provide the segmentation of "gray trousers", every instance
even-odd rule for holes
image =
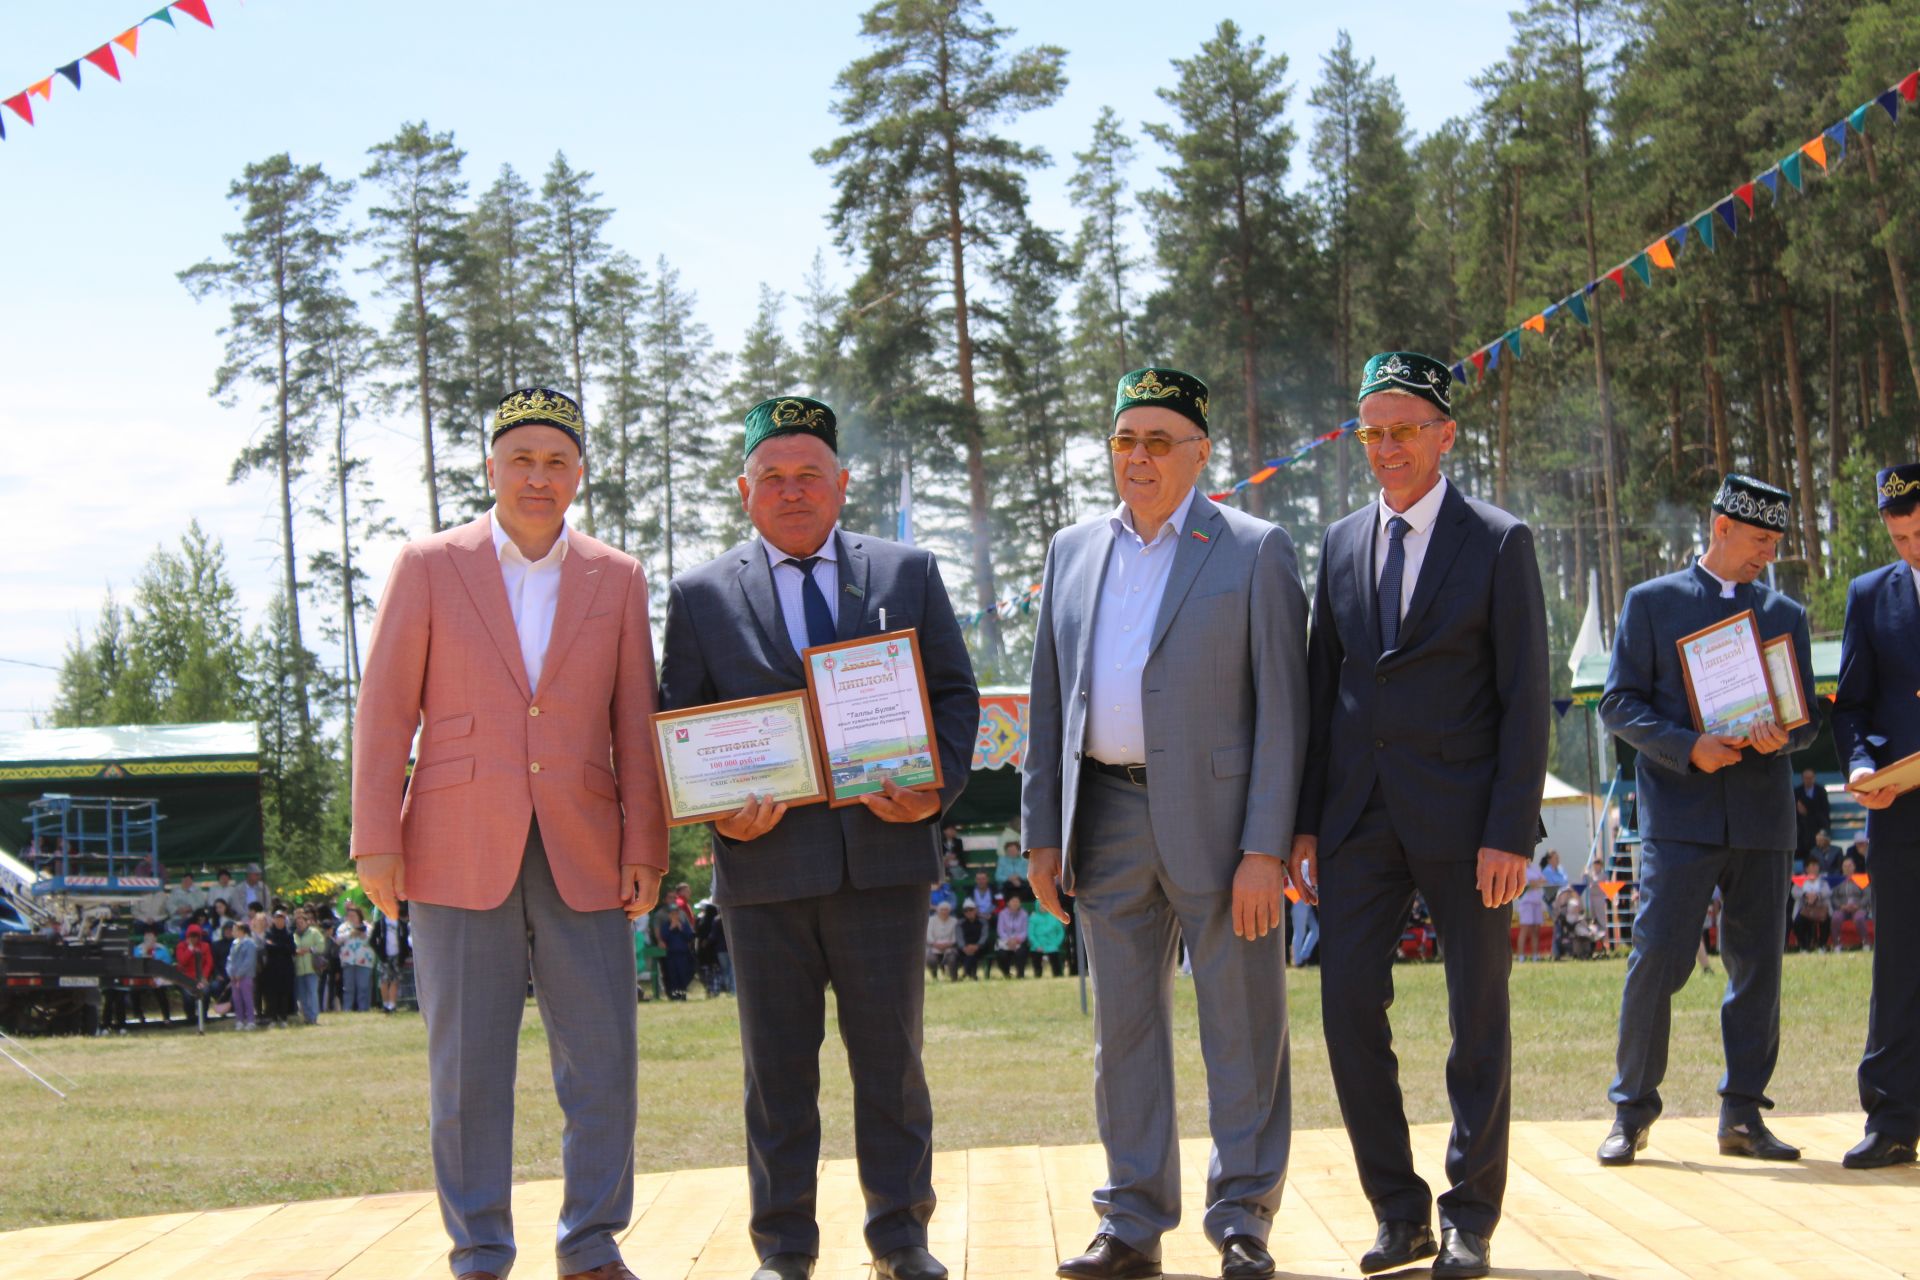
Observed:
[[[560,1274],[589,1270],[620,1258],[614,1235],[628,1227],[632,1209],[637,1091],[636,996],[632,935],[622,910],[578,913],[560,898],[536,824],[530,829],[520,877],[502,905],[483,912],[415,902],[410,906],[419,1000],[428,1033],[432,1156],[443,1221],[453,1244],[449,1260],[454,1276],[485,1270],[505,1277],[516,1255],[511,1218],[514,1087],[518,1038],[530,971],[548,1040],[555,1091],[564,1116],[562,1147],[564,1194],[558,1223],[557,1260]]]
[[[1233,936],[1230,892],[1192,894],[1171,881],[1152,834],[1148,789],[1090,772],[1082,786],[1075,857],[1076,897],[1068,904],[1079,911],[1095,995],[1095,1092],[1098,1128],[1108,1159],[1108,1180],[1092,1197],[1104,1231],[1157,1260],[1161,1236],[1180,1220],[1180,1176],[1172,1040],[1172,983],[1182,940],[1190,952],[1209,1102],[1209,1126],[1213,1142],[1206,1191],[1205,1232],[1217,1248],[1232,1234],[1267,1240],[1282,1194],[1290,1147],[1290,1065],[1285,983],[1284,927],[1251,942]]]

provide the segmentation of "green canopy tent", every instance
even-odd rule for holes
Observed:
[[[182,870],[241,865],[261,860],[263,839],[260,803],[260,748],[256,724],[248,722],[119,726],[0,732],[0,850],[17,853],[28,841],[27,813],[32,802],[47,794],[148,799],[160,803],[159,850],[164,866]]]

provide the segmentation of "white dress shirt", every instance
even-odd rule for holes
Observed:
[[[1384,491],[1380,494],[1373,566],[1376,591],[1382,576],[1390,543],[1388,524],[1396,517],[1404,519],[1409,527],[1402,537],[1403,563],[1398,620],[1404,621],[1414,594],[1420,570],[1431,541],[1431,532],[1449,486],[1443,475],[1430,491],[1404,512],[1393,511],[1388,504]]]
[[[568,529],[564,521],[554,545],[539,561],[529,561],[504,530],[497,516],[497,506],[490,515],[493,539],[517,633],[530,690],[537,693],[545,657],[550,644],[560,585],[561,565],[568,551]]]
[[[797,565],[783,564],[789,557],[762,536],[761,541],[771,567],[774,585],[790,640],[797,654],[810,646],[805,617],[803,596],[804,574]],[[837,628],[839,583],[837,563],[837,524],[814,554],[820,557],[811,574],[824,597]]]
[[[1114,536],[1094,621],[1085,752],[1101,762],[1120,765],[1145,763],[1142,679],[1155,624],[1181,534],[1194,499],[1191,491],[1149,542],[1135,528],[1130,510],[1123,504],[1108,518]]]
[[[1719,597],[1723,599],[1731,599],[1735,598],[1736,583],[1721,577],[1705,565],[1703,556],[1696,560],[1702,570],[1720,586]]]

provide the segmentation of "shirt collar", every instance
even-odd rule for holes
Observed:
[[[839,527],[837,522],[830,531],[822,544],[812,555],[821,559],[837,564],[837,546]],[[790,556],[773,545],[765,536],[761,535],[759,540],[771,566],[778,566]],[[803,560],[809,557],[796,557]]]
[[[1186,523],[1198,488],[1190,488],[1186,496],[1151,539],[1141,538],[1148,546],[1156,544],[1169,528],[1173,531],[1173,536],[1178,537],[1179,531]],[[1130,509],[1122,502],[1110,516],[1110,525],[1115,536],[1130,535],[1141,537],[1135,527]]]
[[[1733,598],[1737,584],[1716,574],[1704,564],[1704,557],[1698,557],[1696,562],[1700,570],[1720,586],[1720,598]]]
[[[1387,502],[1384,490],[1380,494],[1378,505],[1379,527],[1384,531],[1395,516],[1405,520],[1412,534],[1424,534],[1437,517],[1447,491],[1448,482],[1442,475],[1432,489],[1404,512],[1393,511]]]
[[[498,504],[488,512],[492,538],[497,558],[504,560],[508,557],[510,547],[512,556],[519,561],[531,565],[557,564],[566,557],[569,544],[569,527],[563,519],[559,535],[553,548],[538,561],[529,561],[505,531],[498,517]]]

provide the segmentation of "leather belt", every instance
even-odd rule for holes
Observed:
[[[1102,774],[1120,779],[1143,788],[1147,786],[1147,767],[1143,764],[1116,765],[1090,758],[1083,759],[1084,766]]]

